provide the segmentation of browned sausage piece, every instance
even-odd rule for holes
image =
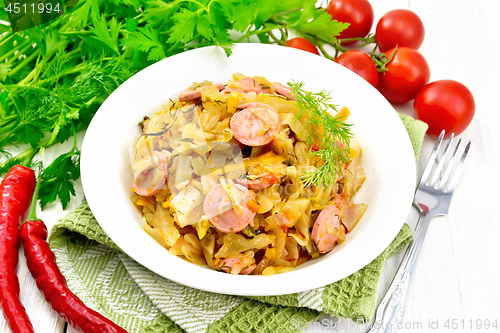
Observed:
[[[244,93],[244,91],[238,88],[225,87],[225,88],[220,92],[225,94],[229,94],[233,91],[236,91],[242,93]]]
[[[338,208],[333,205],[329,205],[321,211],[314,224],[311,236],[313,240],[316,245],[319,252],[323,254],[329,252],[335,247],[338,236],[330,234],[326,231],[335,229],[340,231],[340,212]]]
[[[217,268],[227,273],[231,273],[234,271],[239,273],[237,274],[247,275],[251,274],[256,267],[256,265],[254,264],[247,265],[242,258],[234,257],[228,257],[230,258],[225,258],[221,260],[219,264],[215,266]],[[249,259],[248,257],[244,259]]]
[[[238,183],[247,187],[248,189],[256,191],[271,187],[272,186],[280,181],[282,177],[278,177],[277,175],[273,174],[268,174],[256,179],[249,179],[241,180],[235,179],[234,181]]]
[[[250,92],[261,93],[269,93],[270,91],[269,87],[262,86],[254,79],[250,77],[246,77],[236,82],[244,92],[246,93]]]
[[[201,98],[201,92],[204,87],[205,89],[205,85],[194,90],[185,92],[179,96],[179,101],[182,102],[187,102],[195,100]],[[224,85],[221,83],[215,84],[215,86],[220,92],[223,88],[224,90]]]
[[[234,114],[230,122],[230,128],[232,131],[235,138],[240,142],[248,146],[262,146],[271,142],[274,136],[279,130],[281,125],[278,113],[273,107],[260,103],[248,103],[237,107],[243,110]]]
[[[273,85],[273,87],[277,94],[281,95],[293,101],[295,101],[295,98],[293,94],[292,93],[292,89],[289,87],[282,84],[278,82],[274,82]]]
[[[242,211],[237,214],[233,208],[230,196],[224,189],[221,184],[219,184],[211,189],[208,193],[204,201],[203,207],[205,215],[214,226],[216,228],[220,231],[227,233],[233,233],[238,232],[246,228],[248,224],[252,222],[257,212],[251,210],[247,207],[247,203],[254,198],[253,194],[246,188],[240,185],[236,184],[237,189],[243,192]]]
[[[150,160],[151,168],[147,168],[141,171],[134,173],[133,184],[133,191],[137,194],[143,196],[150,196],[155,194],[165,186],[166,180],[167,171],[166,169],[167,161],[165,157],[161,152],[155,151],[152,158]]]

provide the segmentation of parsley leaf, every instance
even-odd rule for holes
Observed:
[[[71,20],[69,23],[69,28],[80,29],[88,24],[88,19],[90,14],[95,17],[99,16],[99,8],[100,4],[99,0],[86,0],[84,1],[79,1],[77,6],[73,10],[71,14]],[[62,16],[60,20],[64,18],[67,19],[69,18],[66,16]]]
[[[186,43],[192,40],[195,32],[196,24],[197,26],[198,15],[197,13],[187,9],[183,9],[171,18],[176,22],[171,29],[171,33],[168,42],[172,44],[178,42],[182,42]]]
[[[144,17],[147,26],[156,28],[160,28],[163,30],[167,30],[175,23],[171,20],[166,20],[165,17],[171,17],[179,8],[178,0],[171,3],[167,3],[161,0],[148,0],[146,3],[146,8],[144,12]]]
[[[36,43],[39,47],[44,58],[48,59],[61,50],[64,50],[69,43],[68,38],[63,38],[56,30],[48,31],[43,30],[40,28],[36,27],[28,30],[26,32],[30,37],[32,41]]]
[[[141,1],[139,0],[107,0],[112,3],[116,6],[124,5],[133,7],[137,10],[140,6],[141,5]]]
[[[298,29],[304,33],[324,39],[330,43],[334,43],[334,36],[338,36],[341,32],[349,26],[349,23],[342,23],[335,20],[331,20],[331,15],[325,10],[318,11],[315,6],[315,1],[311,0],[304,5],[304,9],[300,18],[293,26],[294,28]]]
[[[160,39],[158,32],[155,29],[146,27],[140,27],[136,31],[131,33],[127,38],[122,41],[121,45],[127,47],[131,47],[137,49],[141,51],[148,52],[148,60],[160,60],[166,57],[164,46]]]
[[[229,56],[233,53],[232,52],[231,46],[235,44],[234,43],[233,41],[229,36],[229,34],[225,31],[221,31],[215,36],[216,44],[221,47],[222,47],[225,52],[226,56],[230,57]]]
[[[255,4],[248,1],[237,1],[227,0],[225,5],[223,5],[223,10],[228,19],[233,22],[232,28],[238,31],[243,32],[247,30],[248,26],[252,24],[256,17]]]
[[[28,143],[34,148],[39,144],[40,140],[44,137],[44,133],[38,127],[33,124],[29,123],[25,123],[20,125],[17,129],[15,136],[16,141],[24,143]]]
[[[200,16],[199,14],[198,19],[196,25],[197,32],[202,36],[207,39],[210,39],[213,35],[213,30],[212,30],[210,21],[204,16]]]
[[[80,151],[75,152],[71,151],[58,157],[42,172],[41,176],[43,180],[42,181],[39,192],[40,202],[42,209],[48,204],[55,201],[58,197],[61,202],[63,209],[67,207],[72,195],[75,196],[74,181],[80,177]]]
[[[118,36],[120,32],[121,24],[118,23],[115,17],[111,18],[108,22],[103,14],[100,18],[96,18],[92,16],[94,27],[91,27],[88,29],[96,35],[91,38],[101,41],[108,46],[115,52],[120,55],[118,44]],[[109,25],[109,30],[107,29]]]
[[[131,32],[135,32],[139,23],[138,19],[132,18],[126,18],[126,27],[127,31]]]

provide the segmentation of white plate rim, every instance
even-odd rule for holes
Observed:
[[[169,57],[142,70],[115,90],[101,106],[88,128],[82,145],[81,166],[82,184],[87,201],[95,217],[103,229],[122,250],[139,263],[161,276],[184,285],[206,291],[225,294],[248,296],[278,295],[301,292],[327,285],[348,276],[371,262],[387,247],[397,234],[407,217],[413,197],[416,169],[412,146],[405,128],[392,106],[368,83],[345,68],[324,58],[300,50],[265,44],[237,44],[233,49],[233,55],[227,58],[219,47],[205,47]],[[363,224],[363,219],[344,244],[320,259],[310,261],[294,271],[271,276],[236,276],[214,271],[192,264],[170,254],[141,229],[130,216],[128,207],[123,207],[123,200],[111,200],[107,186],[117,186],[115,176],[100,165],[101,160],[109,168],[121,168],[115,157],[122,158],[120,153],[106,146],[118,140],[110,135],[114,130],[112,123],[119,125],[129,117],[125,111],[136,110],[138,91],[147,96],[149,91],[157,89],[158,76],[167,73],[175,78],[177,89],[166,89],[164,101],[170,97],[175,97],[193,81],[217,76],[225,70],[235,68],[239,61],[243,72],[248,75],[262,75],[271,80],[279,80],[280,70],[287,68],[294,72],[287,77],[310,77],[315,71],[323,76],[319,80],[327,83],[325,89],[336,83],[325,75],[333,74],[344,81],[339,84],[360,90],[359,97],[354,103],[361,103],[363,98],[369,100],[376,110],[371,110],[383,120],[384,129],[379,131],[377,137],[363,137],[363,132],[359,133],[363,142],[378,141],[385,146],[377,150],[384,158],[393,160],[394,166],[383,164],[386,168],[372,171],[389,183],[392,191],[397,191],[386,206],[392,210],[385,216],[378,215],[372,218],[383,219],[384,232],[377,235],[378,239],[362,238],[369,250],[359,253],[351,250],[351,261],[338,248],[348,246],[350,241],[356,232]],[[163,103],[149,100],[141,115],[148,115]],[[197,77],[179,78],[186,65],[197,70]],[[370,114],[362,114],[375,124],[377,118]],[[374,155],[374,159],[382,163],[382,157]],[[289,68],[297,63],[303,67]],[[117,197],[123,197],[123,193],[117,193]],[[357,118],[354,111],[351,118]],[[337,270],[334,264],[342,268]],[[360,118],[361,122],[368,121]]]

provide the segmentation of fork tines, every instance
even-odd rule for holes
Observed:
[[[452,133],[442,153],[439,155],[439,150],[446,132],[443,130],[435,144],[421,178],[419,186],[423,185],[432,187],[443,191],[444,192],[453,192],[458,182],[467,155],[471,145],[470,140],[467,144],[453,174],[454,176],[450,179],[462,140],[460,137],[456,144],[450,157],[448,159],[448,154],[451,149],[454,138],[454,134]]]

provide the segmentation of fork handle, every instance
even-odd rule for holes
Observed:
[[[414,202],[413,204],[420,213],[415,229],[414,239],[409,245],[404,255],[400,265],[392,282],[385,296],[377,309],[375,320],[372,324],[369,333],[383,333],[396,332],[398,327],[402,327],[403,314],[409,287],[414,271],[418,256],[420,252],[432,215],[423,210]]]

